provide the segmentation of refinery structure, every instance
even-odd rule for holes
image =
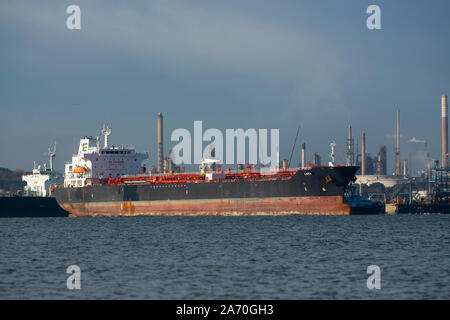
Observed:
[[[360,170],[357,176],[358,179],[356,183],[360,184],[369,185],[376,183],[380,183],[387,187],[392,187],[399,183],[401,183],[408,179],[407,161],[405,160],[402,167],[400,157],[400,110],[396,110],[396,145],[394,155],[395,170],[393,175],[388,175],[387,170],[387,150],[386,146],[382,146],[376,156],[372,157],[367,153],[366,146],[366,139],[365,132],[362,132],[361,141],[361,153],[356,155],[356,159],[354,164],[360,166]],[[351,128],[349,125],[348,137],[347,156],[347,160],[352,159],[353,151],[353,139],[351,135]]]
[[[450,192],[450,180],[448,140],[448,97],[444,93],[441,97],[441,155],[440,159],[431,159],[427,149],[428,145],[427,141],[413,138],[407,142],[423,144],[424,166],[415,175],[409,167],[413,164],[404,155],[402,160],[401,145],[400,109],[395,110],[395,144],[392,154],[393,171],[389,174],[388,167],[389,154],[386,145],[380,147],[375,155],[371,156],[368,151],[365,131],[361,132],[360,140],[355,143],[352,126],[348,124],[345,154],[345,165],[359,167],[354,185],[359,186],[358,190],[362,190],[361,186],[368,187],[382,184],[383,188],[401,190],[392,193],[395,199],[391,198],[390,201],[399,201],[400,196],[404,198],[403,201],[411,202],[416,201],[441,201],[447,199]],[[303,141],[301,151],[301,161],[299,167],[304,168],[310,166],[321,166],[321,156],[317,152],[312,153],[312,163],[306,160],[305,142]],[[382,199],[387,200],[389,196],[385,193]],[[337,145],[333,145],[334,150]]]
[[[387,174],[387,152],[385,146],[381,147],[376,157],[372,158],[367,153],[366,149],[365,132],[362,133],[361,142],[361,154],[357,155],[354,164],[361,168],[357,175],[357,180],[355,184],[368,186],[379,183],[388,188],[396,187],[398,191],[395,194],[397,199],[390,199],[398,202],[403,195],[403,202],[413,203],[413,202],[441,204],[447,204],[448,199],[450,199],[450,169],[448,159],[449,154],[448,149],[448,99],[445,93],[441,97],[441,159],[431,159],[427,150],[427,143],[425,140],[411,139],[409,141],[423,143],[425,148],[425,165],[420,176],[416,177],[412,176],[408,169],[408,160],[405,159],[401,160],[400,145],[400,110],[396,110],[396,141],[394,153],[394,172],[390,175]],[[348,128],[347,163],[352,164],[353,144],[353,140],[351,136],[351,127]],[[408,210],[412,210],[409,206]]]

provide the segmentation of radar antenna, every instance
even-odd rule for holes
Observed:
[[[108,137],[111,133],[112,132],[111,128],[107,125],[103,124],[102,130],[101,133],[104,137],[104,148],[107,148],[108,146]]]

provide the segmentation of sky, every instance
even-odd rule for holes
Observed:
[[[292,163],[299,163],[301,141],[307,144],[307,160],[312,161],[312,152],[320,153],[323,162],[328,161],[331,140],[336,140],[337,163],[345,163],[347,125],[352,124],[355,142],[361,140],[361,131],[366,131],[366,151],[374,157],[382,145],[387,147],[389,173],[393,170],[395,110],[401,109],[401,158],[410,160],[413,171],[424,166],[424,144],[408,142],[412,139],[425,140],[432,158],[440,159],[440,100],[443,93],[450,93],[450,2],[446,0],[423,0],[369,1],[357,0],[209,1],[205,0],[181,1],[30,1],[0,1],[0,167],[30,169],[34,161],[45,162],[47,148],[57,142],[56,168],[62,170],[65,162],[70,160],[80,138],[86,135],[98,136],[103,122],[113,127],[109,141],[114,144],[133,144],[138,151],[150,153],[149,165],[156,164],[156,121],[158,111],[164,115],[165,151],[176,145],[169,138],[173,129],[184,128],[193,131],[193,120],[203,120],[203,129],[250,128],[280,128],[280,157],[289,158],[298,126],[302,126]],[[67,7],[73,3],[81,8],[81,30],[70,30],[66,28]],[[368,30],[366,8],[373,3],[381,8],[381,30]]]

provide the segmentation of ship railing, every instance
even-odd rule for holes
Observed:
[[[110,185],[127,184],[157,184],[180,183],[212,182],[222,180],[226,181],[247,180],[257,181],[262,180],[272,180],[289,179],[296,174],[297,170],[283,170],[275,171],[270,174],[258,171],[244,170],[240,172],[235,172],[231,173],[228,169],[225,177],[211,180],[207,180],[204,174],[196,173],[157,174],[145,174],[125,175],[116,178],[110,177],[103,180],[101,184],[105,183]]]

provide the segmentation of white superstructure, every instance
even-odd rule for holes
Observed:
[[[62,182],[62,178],[61,174],[53,170],[53,161],[56,155],[56,141],[52,150],[48,149],[48,152],[50,168],[49,169],[45,163],[41,169],[41,165],[36,166],[36,164],[34,161],[33,169],[31,174],[23,175],[21,179],[28,184],[24,187],[24,195],[28,196],[32,196],[45,197],[50,196],[52,187]]]
[[[104,146],[100,147],[99,137],[94,138],[90,136],[83,137],[80,141],[78,153],[72,156],[72,161],[65,164],[65,172],[64,187],[82,187],[90,184],[99,179],[116,178],[125,175],[129,175],[140,174],[143,161],[148,158],[148,154],[136,153],[134,147],[116,146],[108,146],[108,137],[111,133],[111,129],[104,126],[102,132],[104,139]]]
[[[28,184],[24,188],[24,195],[35,196],[45,197],[48,195],[50,186],[51,178],[51,171],[45,167],[42,171],[40,164],[38,167],[34,167],[31,174],[25,175],[22,176],[22,180]]]

